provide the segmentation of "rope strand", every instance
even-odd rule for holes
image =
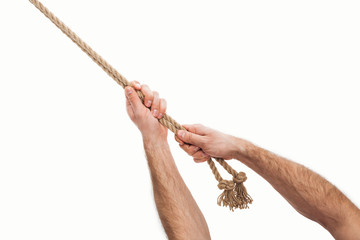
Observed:
[[[245,173],[238,173],[221,158],[214,158],[228,172],[234,177],[232,181],[223,179],[217,169],[212,159],[208,159],[208,164],[217,181],[219,182],[218,186],[223,192],[218,198],[218,205],[228,206],[233,211],[237,208],[241,209],[248,208],[248,204],[252,203],[252,199],[248,194],[243,184],[246,179]],[[121,86],[124,88],[130,85],[128,80],[123,76],[88,45],[58,18],[43,5],[42,3],[37,0],[28,0],[37,8],[51,21],[66,35],[76,44],[96,63],[112,78]],[[158,121],[163,125],[175,134],[176,134],[178,130],[187,130],[183,127],[167,114],[166,114]],[[141,91],[137,91],[138,96],[144,104],[144,96]]]

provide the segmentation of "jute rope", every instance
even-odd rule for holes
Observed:
[[[223,191],[218,198],[217,203],[221,206],[227,206],[233,211],[237,208],[241,209],[248,208],[248,204],[252,203],[252,199],[248,194],[243,182],[247,179],[245,172],[236,172],[224,159],[218,158],[214,158],[227,172],[233,176],[233,180],[224,180],[221,176],[216,167],[214,162],[210,159],[207,161],[218,183],[218,188]],[[89,46],[83,41],[68,27],[41,3],[37,0],[28,0],[37,8],[61,30],[66,35],[75,43],[95,62],[110,76],[121,86],[124,88],[130,85],[126,78],[124,77]],[[177,130],[187,130],[183,127],[167,114],[166,114],[158,121],[163,125],[176,134]],[[141,91],[136,91],[143,103],[144,101],[144,96]]]

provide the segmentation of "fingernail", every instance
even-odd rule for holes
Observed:
[[[153,116],[156,117],[157,117],[158,111],[159,110],[155,109],[153,111]]]
[[[130,88],[126,88],[126,94],[130,95],[131,93],[132,95],[132,89]]]
[[[162,112],[161,114],[160,112],[158,117],[160,120],[163,116]]]
[[[142,86],[138,83],[136,83],[135,85],[139,90],[141,87]]]
[[[195,147],[194,150],[196,153],[200,148],[199,147]]]
[[[185,131],[181,130],[178,131],[178,135],[180,138],[184,138],[185,134]]]
[[[178,144],[181,146],[183,146],[185,144],[181,142],[181,143]]]
[[[148,100],[146,104],[147,107],[150,107],[152,102],[151,100]]]

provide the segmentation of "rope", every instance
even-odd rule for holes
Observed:
[[[248,208],[248,204],[251,204],[253,200],[251,198],[248,194],[243,182],[246,181],[246,174],[242,172],[237,172],[221,158],[214,158],[227,172],[233,176],[233,180],[224,180],[218,171],[212,159],[207,161],[216,179],[219,183],[218,186],[220,190],[224,190],[222,194],[218,198],[218,205],[228,206],[233,211],[237,208],[241,209]],[[61,30],[66,35],[76,44],[96,63],[111,77],[121,86],[124,88],[130,85],[126,78],[123,76],[114,68],[108,63],[78,36],[58,18],[51,12],[40,2],[37,0],[28,0],[37,8]],[[178,130],[187,130],[183,127],[167,114],[166,114],[158,121],[163,125],[175,134],[176,134]],[[144,104],[144,96],[141,91],[137,91],[138,96]]]

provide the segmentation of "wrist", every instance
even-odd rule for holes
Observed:
[[[147,142],[167,142],[167,129],[157,128],[148,128],[146,129],[140,129],[140,131],[142,135],[143,140]]]
[[[164,159],[168,160],[171,155],[170,150],[170,148],[166,139],[161,138],[151,137],[150,138],[144,137],[143,140],[143,145],[147,156],[147,160],[152,163],[155,162],[164,162]],[[163,156],[161,157],[154,157],[155,156]],[[170,162],[172,161],[168,161],[168,165]],[[153,156],[153,157],[149,157],[149,156]],[[163,157],[166,156],[168,157]]]
[[[252,144],[249,142],[243,139],[239,138],[235,138],[235,144],[233,152],[234,156],[234,159],[236,159],[242,162],[248,158],[248,149],[251,148]]]
[[[143,142],[145,146],[157,146],[162,147],[160,146],[168,145],[167,140],[167,136],[160,135],[154,134],[142,134]]]

